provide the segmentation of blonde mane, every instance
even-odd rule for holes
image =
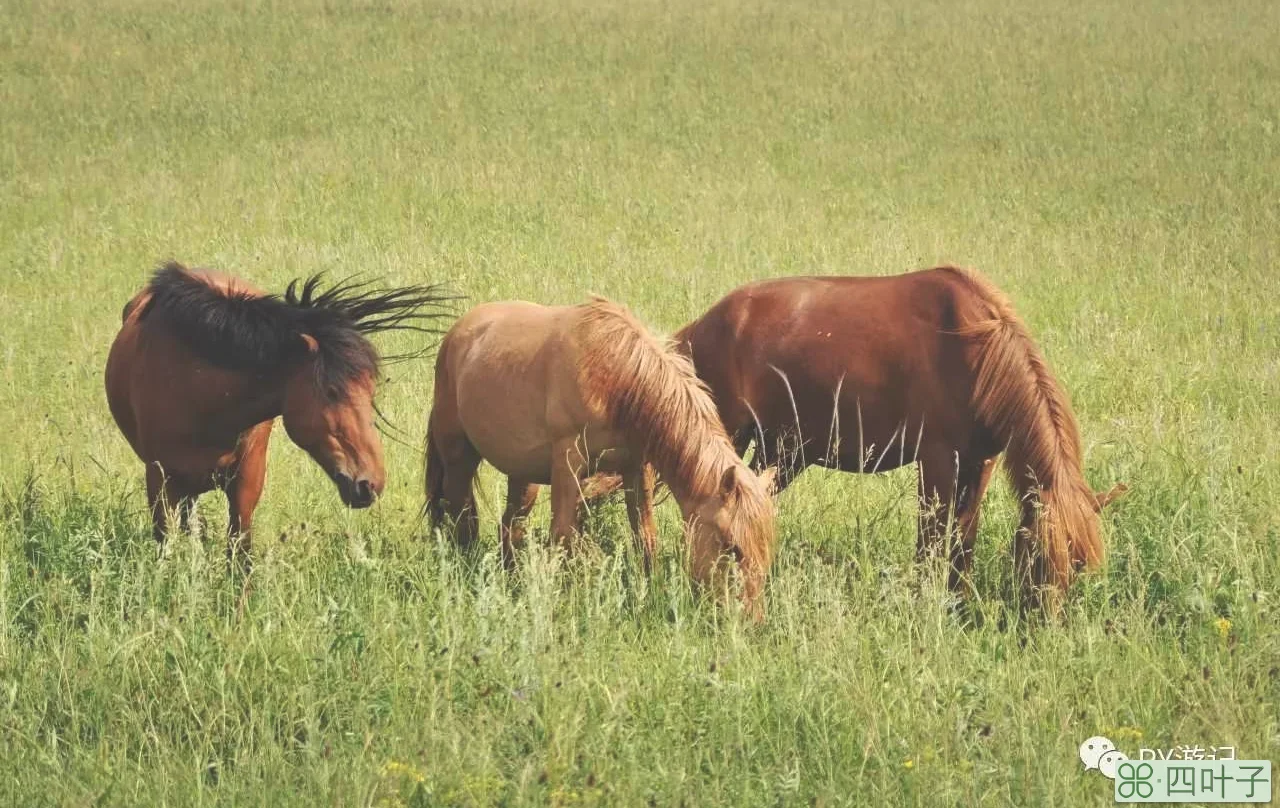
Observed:
[[[978,301],[978,307],[958,331],[979,346],[974,395],[975,410],[996,434],[1010,436],[1005,464],[1017,487],[1023,488],[1028,475],[1034,482],[1044,512],[1037,521],[1037,540],[1049,568],[1035,577],[1054,579],[1063,586],[1071,579],[1074,566],[1097,567],[1104,558],[1094,496],[1083,475],[1082,453],[1078,427],[1067,395],[1049,369],[1041,353],[1007,297],[976,270],[942,266],[962,280]]]
[[[643,451],[645,458],[669,484],[699,499],[715,495],[726,469],[737,468],[735,497],[729,510],[730,530],[743,567],[762,574],[770,565],[774,531],[772,502],[765,487],[736,454],[706,386],[697,378],[691,359],[675,351],[673,344],[652,335],[626,308],[600,297],[578,307],[579,315],[571,331],[578,350],[579,383],[588,406],[605,414],[610,426]]]

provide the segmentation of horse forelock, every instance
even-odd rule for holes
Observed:
[[[726,469],[738,469],[730,514],[730,533],[738,542],[745,561],[760,569],[767,568],[773,537],[773,504],[761,481],[745,466],[730,442],[708,388],[697,376],[690,358],[676,351],[673,344],[653,336],[626,308],[600,297],[580,307],[574,332],[583,391],[589,405],[606,413],[611,426],[642,447],[646,458],[670,484],[674,482],[697,500],[715,496]]]
[[[763,482],[755,475],[744,476],[739,473],[734,499],[734,506],[730,512],[730,533],[741,552],[744,566],[754,572],[762,573],[768,569],[771,563],[775,532],[775,514],[772,499]]]

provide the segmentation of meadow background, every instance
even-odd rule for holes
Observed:
[[[0,804],[769,805],[1102,805],[1112,785],[1078,763],[1077,744],[1107,734],[1121,747],[1235,746],[1238,758],[1280,758],[1280,435],[1280,6],[1269,0],[1086,2],[765,0],[249,2],[126,0],[80,3],[7,0],[0,7]],[[860,478],[810,470],[782,499],[778,557],[763,628],[692,598],[681,564],[678,516],[669,502],[660,514],[664,555],[652,583],[639,574],[620,502],[599,509],[589,525],[600,549],[568,565],[535,551],[510,580],[495,565],[500,478],[484,475],[486,556],[467,560],[421,529],[421,440],[431,385],[430,359],[391,366],[379,399],[404,442],[387,442],[389,492],[370,512],[346,513],[325,476],[278,432],[259,522],[257,587],[243,610],[222,562],[223,500],[201,502],[206,538],[180,536],[158,561],[145,512],[141,468],[108,416],[100,377],[122,306],[161,259],[238,272],[270,290],[299,275],[364,273],[394,283],[446,281],[474,301],[513,298],[562,303],[604,293],[669,333],[740,282],[784,274],[888,274],[948,261],[978,266],[1010,294],[1075,402],[1095,488],[1126,480],[1133,491],[1105,514],[1110,565],[1074,590],[1064,625],[1031,630],[1010,614],[1012,498],[993,486],[978,544],[976,626],[958,619],[936,581],[915,570],[912,472]]]

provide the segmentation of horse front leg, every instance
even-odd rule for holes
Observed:
[[[989,458],[981,462],[970,461],[962,464],[958,478],[958,498],[955,511],[955,530],[956,538],[951,547],[951,568],[948,582],[950,590],[972,596],[972,564],[982,502],[995,466],[995,458]]]
[[[237,450],[237,459],[222,482],[222,488],[227,497],[229,510],[227,560],[229,569],[239,569],[247,575],[252,571],[252,543],[251,538],[253,514],[260,500],[265,481],[268,444],[273,422],[269,421],[257,425],[244,434]]]
[[[932,558],[947,555],[947,541],[951,534],[953,513],[958,476],[957,457],[947,448],[943,447],[933,451],[922,452],[918,464],[918,531],[916,557],[918,563],[922,563]]]
[[[758,475],[771,467],[776,469],[771,492],[775,497],[788,487],[807,466],[807,461],[798,444],[788,448],[785,442],[786,438],[785,433],[776,431],[766,431],[758,441],[750,463],[751,469]]]
[[[515,567],[515,551],[524,545],[525,521],[536,503],[540,488],[537,484],[524,482],[513,477],[508,477],[507,496],[506,506],[500,525],[501,540],[500,549],[503,566],[509,571]]]
[[[650,464],[645,463],[626,471],[623,476],[628,516],[638,548],[642,551],[644,568],[646,576],[651,575],[656,548],[656,527],[653,514],[653,495],[656,476],[656,472]]]
[[[551,487],[552,515],[552,537],[567,556],[572,556],[575,535],[578,531],[578,506],[581,496],[581,483],[587,464],[576,438],[554,442],[552,449]]]

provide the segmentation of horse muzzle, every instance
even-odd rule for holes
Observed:
[[[376,487],[367,479],[354,479],[340,472],[335,472],[331,476],[339,491],[340,496],[344,504],[349,508],[358,509],[366,508],[373,504],[380,492],[381,486]]]

